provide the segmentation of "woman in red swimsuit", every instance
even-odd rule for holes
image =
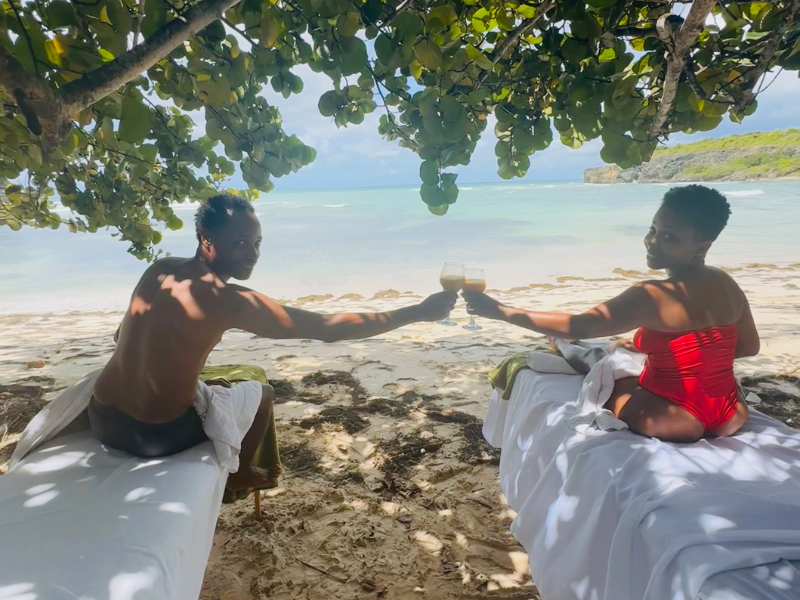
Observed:
[[[756,355],[760,348],[760,341],[745,294],[730,276],[718,269],[705,264],[705,257],[711,245],[727,224],[731,209],[724,196],[704,186],[690,185],[668,190],[645,238],[648,267],[667,270],[667,279],[640,282],[617,297],[581,315],[527,311],[506,306],[483,294],[464,293],[469,312],[483,317],[501,320],[559,339],[584,339],[611,336],[637,329],[633,344],[638,351],[648,355],[641,377],[617,380],[613,394],[605,406],[637,433],[673,442],[693,442],[705,437],[731,436],[747,421],[747,406],[740,397],[733,369],[734,359]],[[558,341],[557,347],[572,365],[585,372],[604,352],[589,344],[581,346]]]

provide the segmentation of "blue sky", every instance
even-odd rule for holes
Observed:
[[[287,100],[271,91],[267,94],[269,101],[279,107],[283,116],[285,132],[297,134],[304,142],[317,150],[317,160],[297,173],[275,180],[277,190],[320,188],[369,187],[405,185],[418,185],[419,158],[411,152],[381,138],[377,131],[381,109],[368,116],[361,125],[338,129],[331,119],[318,114],[317,103],[321,94],[331,88],[330,80],[324,75],[314,73],[305,66],[294,70],[303,79],[305,87],[301,94],[292,96]],[[759,109],[739,126],[726,118],[715,131],[688,136],[674,135],[669,143],[675,143],[739,133],[800,127],[800,80],[795,72],[778,74],[773,84],[759,96]],[[577,151],[564,147],[556,140],[548,149],[533,156],[526,180],[549,180],[580,179],[585,168],[603,165],[599,153],[602,143],[596,139]],[[495,138],[490,125],[479,143],[470,165],[459,170],[459,183],[475,183],[501,181],[497,175],[494,152]],[[775,76],[768,75],[767,82]]]

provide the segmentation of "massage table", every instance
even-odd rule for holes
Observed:
[[[228,473],[219,466],[210,441],[174,456],[160,459],[143,459],[105,448],[86,431],[55,439],[28,455],[0,479],[0,600],[195,600],[199,597]]]
[[[753,410],[741,436],[686,445],[669,444],[623,431],[596,431],[580,435],[568,425],[570,414],[576,413],[583,376],[540,373],[527,369],[519,372],[508,400],[503,400],[499,389],[494,392],[484,424],[484,436],[494,446],[502,449],[499,471],[502,490],[511,508],[517,513],[510,530],[528,551],[532,576],[544,600],[640,600],[644,597],[663,600],[800,600],[800,432]],[[741,537],[744,529],[755,531],[756,537],[774,535],[776,543],[735,542],[724,541]],[[763,493],[763,503],[751,500]]]

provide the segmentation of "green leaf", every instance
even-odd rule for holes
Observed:
[[[344,14],[340,15],[337,21],[337,29],[340,34],[345,37],[354,37],[359,30],[361,26],[360,13],[353,11],[351,11]]]
[[[491,16],[488,10],[482,7],[473,13],[471,20],[472,29],[477,33],[485,33],[490,28]]]
[[[414,53],[421,64],[429,70],[436,70],[442,65],[442,55],[441,50],[437,44],[430,40],[422,40],[414,46]]]
[[[166,222],[166,226],[171,230],[178,230],[183,227],[183,223],[179,217],[173,213]]]
[[[62,47],[57,39],[49,39],[44,42],[44,47],[47,58],[49,62],[57,66],[61,66],[62,62],[61,57],[62,51]]]
[[[608,8],[615,5],[618,0],[587,0],[587,4],[591,7],[597,9],[601,9]]]
[[[455,11],[452,6],[445,4],[432,8],[428,13],[427,18],[428,22],[432,19],[438,19],[444,26],[449,27],[457,21],[457,16]]]
[[[388,65],[392,57],[394,51],[391,38],[385,34],[380,34],[375,40],[374,46],[377,57],[384,65]]]
[[[537,12],[537,8],[526,4],[522,4],[518,6],[517,5],[516,10],[523,18],[528,19],[532,19],[536,16]]]
[[[263,13],[259,31],[260,39],[261,43],[264,47],[271,48],[274,46],[281,33],[281,21],[274,15],[272,10],[268,10],[265,15]]]
[[[127,95],[122,102],[122,111],[119,126],[118,136],[121,141],[136,144],[141,142],[146,138],[150,131],[152,114],[149,108],[143,104],[142,99]]]
[[[341,63],[343,75],[349,75],[360,73],[363,71],[368,62],[368,56],[365,43],[358,37],[344,38],[340,40],[339,44],[343,52]]]
[[[606,48],[599,54],[598,58],[600,62],[607,62],[616,59],[616,51],[612,48]]]
[[[428,211],[437,216],[444,216],[447,212],[449,208],[449,204],[446,203],[438,206],[434,206],[428,205]]]
[[[423,22],[417,15],[409,11],[407,11],[402,13],[393,20],[392,25],[402,40],[408,40],[417,36],[423,32]]]
[[[58,29],[64,27],[68,27],[76,25],[74,10],[70,3],[63,0],[55,0],[47,5],[45,12],[45,19],[47,26],[53,29]]]
[[[420,178],[423,183],[428,184],[437,185],[439,182],[439,168],[437,163],[432,160],[426,160],[421,163],[420,168]]]
[[[437,207],[447,203],[446,201],[446,197],[443,191],[438,185],[434,184],[423,183],[420,189],[420,194],[422,199],[427,205]]]
[[[494,66],[493,62],[480,50],[471,45],[467,45],[465,49],[467,56],[480,67],[485,70],[492,70]]]
[[[150,36],[167,22],[168,15],[166,3],[161,0],[145,0],[145,10],[144,17],[141,24],[141,33],[146,39]]]
[[[340,92],[334,91],[327,91],[320,98],[318,105],[319,110],[322,115],[328,117],[334,116],[345,104],[344,100]]]
[[[561,55],[570,63],[576,65],[589,56],[589,49],[586,43],[575,38],[569,37],[564,40],[561,49]]]
[[[754,25],[757,31],[766,32],[770,32],[779,25],[782,17],[783,9],[773,4],[764,3],[765,5],[759,11],[754,21]]]

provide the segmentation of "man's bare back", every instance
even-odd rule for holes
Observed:
[[[197,389],[198,378],[210,352],[219,341],[231,320],[226,311],[227,284],[214,274],[205,263],[195,258],[168,258],[157,262],[147,270],[137,285],[128,310],[118,331],[117,348],[95,385],[95,397],[100,403],[117,409],[143,422],[156,423],[171,421],[187,411],[192,406]]]

